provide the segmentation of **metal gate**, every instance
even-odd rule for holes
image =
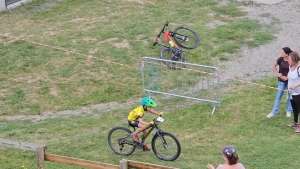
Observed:
[[[180,62],[149,57],[142,57],[141,62],[142,66],[140,70],[142,74],[143,91],[150,93],[155,93],[191,99],[208,102],[211,102],[213,105],[212,115],[216,109],[216,104],[220,104],[220,81],[219,70],[215,67],[203,65],[188,63]]]

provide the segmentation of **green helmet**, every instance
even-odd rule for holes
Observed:
[[[141,105],[149,107],[155,107],[158,105],[156,103],[152,98],[148,97],[144,97],[141,102]]]

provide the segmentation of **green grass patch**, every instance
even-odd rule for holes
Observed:
[[[179,104],[184,104],[186,101],[180,98],[158,99],[159,106],[155,110],[165,110],[165,123],[161,124],[161,128],[165,131],[171,132],[179,139],[182,147],[182,152],[179,158],[172,162],[161,161],[151,152],[143,152],[137,149],[132,155],[124,157],[116,154],[109,148],[107,141],[107,135],[110,129],[115,126],[126,126],[126,118],[129,112],[133,107],[106,112],[107,113],[96,111],[92,114],[85,114],[84,111],[79,116],[59,117],[36,122],[30,120],[16,121],[12,121],[0,120],[0,138],[25,141],[48,146],[46,153],[49,153],[83,159],[108,163],[118,165],[122,158],[138,161],[180,168],[205,168],[206,164],[209,163],[216,165],[224,162],[219,147],[226,145],[234,145],[237,149],[240,160],[247,168],[264,168],[268,169],[275,168],[294,168],[299,165],[297,154],[298,147],[293,146],[298,143],[299,138],[297,134],[292,134],[293,129],[284,126],[292,120],[285,117],[284,99],[279,111],[279,115],[271,119],[266,118],[266,116],[272,108],[276,91],[272,89],[261,88],[243,83],[237,83],[235,84],[228,84],[227,88],[233,85],[234,90],[231,92],[226,92],[222,97],[222,106],[218,106],[214,115],[211,115],[212,105],[209,103],[195,103],[178,109]],[[30,152],[11,148],[2,148],[1,153],[2,166],[8,167],[17,168],[23,164],[30,168],[34,168],[36,164],[34,152]],[[56,163],[46,162],[46,168],[74,168],[73,166],[57,164]],[[258,83],[276,86],[276,78],[271,78],[266,80],[254,81]],[[148,114],[144,117],[148,122],[155,116]],[[285,161],[278,163],[279,158]],[[146,142],[151,143],[151,137]],[[287,154],[282,158],[282,153]],[[9,158],[13,155],[14,159]]]
[[[80,107],[115,101],[121,104],[129,100],[143,97],[141,73],[135,69],[140,66],[141,56],[159,57],[160,47],[153,47],[154,38],[166,21],[170,21],[169,29],[173,30],[176,26],[185,25],[196,31],[201,40],[201,45],[186,55],[188,62],[214,66],[216,59],[229,60],[244,46],[252,47],[266,43],[274,38],[258,22],[238,17],[246,14],[237,8],[237,4],[230,1],[226,6],[219,6],[217,1],[209,0],[187,1],[162,1],[156,0],[144,1],[92,0],[88,1],[76,0],[35,0],[14,10],[0,12],[1,32],[65,50],[60,50],[10,38],[0,37],[0,116],[39,115],[47,111],[78,110]],[[137,151],[129,157],[118,156],[111,151],[107,143],[107,135],[110,129],[117,125],[126,125],[126,118],[131,108],[126,105],[120,110],[101,112],[95,109],[92,113],[81,111],[79,116],[56,117],[39,121],[23,120],[11,121],[0,119],[0,138],[31,142],[48,146],[47,153],[109,163],[117,165],[122,158],[180,168],[205,168],[207,163],[217,164],[224,163],[218,148],[230,143],[237,147],[242,163],[248,168],[296,168],[299,164],[296,153],[298,137],[291,134],[292,130],[283,126],[290,121],[281,114],[276,118],[270,120],[265,117],[272,107],[275,91],[239,84],[232,84],[241,93],[230,92],[222,96],[222,103],[215,115],[211,117],[212,105],[208,103],[194,104],[179,98],[162,99],[158,96],[159,108],[166,111],[166,123],[162,124],[163,129],[176,135],[182,144],[182,153],[178,160],[171,162],[160,161],[150,152]],[[35,154],[31,152],[1,147],[1,167],[6,168],[36,168]],[[46,168],[73,168],[75,167],[46,162]],[[276,86],[276,78],[258,82]],[[75,52],[93,56],[93,58],[73,53]],[[210,27],[208,23],[223,23]],[[277,158],[283,159],[279,164]],[[119,63],[114,65],[111,61]],[[187,86],[192,82],[187,81]],[[146,120],[152,120],[151,116]]]
[[[34,0],[33,3],[28,3],[9,12],[0,12],[0,17],[6,21],[1,26],[1,33],[6,33],[48,45],[94,56],[95,59],[80,55],[34,44],[24,41],[1,37],[0,46],[1,65],[0,70],[2,81],[1,86],[3,93],[0,98],[0,114],[39,114],[47,110],[56,111],[78,108],[85,105],[116,101],[123,101],[133,97],[138,97],[142,96],[141,75],[135,68],[140,66],[140,57],[145,56],[158,57],[161,47],[152,47],[153,39],[166,21],[170,22],[169,29],[173,30],[176,26],[185,25],[195,30],[200,37],[201,43],[199,47],[186,54],[187,62],[212,65],[218,60],[232,60],[232,55],[245,45],[252,47],[265,43],[272,40],[272,36],[266,32],[264,32],[258,22],[247,19],[236,19],[245,13],[239,10],[237,4],[232,2],[221,6],[215,1],[182,1],[162,2],[157,0],[128,2],[124,1],[102,1],[92,0],[87,3],[81,0],[65,1]],[[215,21],[225,23],[225,25],[217,25],[211,29],[207,24]],[[130,68],[106,62],[106,60],[132,66]],[[22,96],[16,96],[15,88],[21,91]]]

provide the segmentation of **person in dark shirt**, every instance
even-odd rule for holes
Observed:
[[[285,88],[286,90],[288,85],[288,80],[287,75],[289,71],[289,67],[288,58],[290,53],[292,53],[292,50],[288,47],[283,47],[281,51],[281,55],[272,66],[272,67],[274,71],[278,77],[278,87],[277,92],[272,111],[266,116],[269,118],[271,118],[277,115],[282,96],[284,92]],[[291,117],[292,107],[290,102],[288,98],[286,106],[286,115],[287,117]],[[277,70],[277,65],[280,68],[278,69]]]

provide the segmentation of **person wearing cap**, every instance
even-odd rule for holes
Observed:
[[[242,164],[238,162],[239,158],[234,147],[232,146],[226,146],[220,149],[223,154],[223,159],[225,160],[225,164],[220,164],[216,169],[244,169],[246,168]],[[208,164],[207,167],[207,169],[215,169],[214,166],[210,164]]]
[[[289,67],[288,58],[290,53],[292,53],[292,50],[288,47],[283,47],[281,51],[281,55],[272,66],[272,67],[274,71],[278,77],[278,85],[277,92],[272,111],[267,115],[267,118],[271,118],[277,115],[282,96],[284,92],[285,88],[286,90],[288,85],[288,80],[287,75],[289,71]],[[288,98],[286,106],[286,117],[291,117],[292,107],[290,102]],[[280,68],[278,69],[277,70],[277,65]]]

